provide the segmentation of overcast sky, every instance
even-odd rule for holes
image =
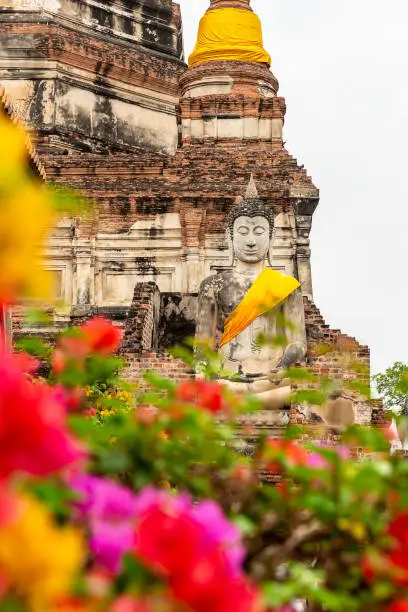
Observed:
[[[263,22],[264,47],[273,55],[272,69],[280,84],[280,94],[286,98],[288,109],[284,131],[286,147],[306,168],[321,191],[321,201],[315,214],[312,232],[312,263],[315,302],[331,327],[338,328],[372,347],[372,372],[381,371],[398,360],[408,362],[408,175],[407,160],[408,120],[408,0],[252,0],[252,6]],[[186,55],[190,53],[194,45],[199,20],[209,5],[209,0],[179,0],[183,14]]]

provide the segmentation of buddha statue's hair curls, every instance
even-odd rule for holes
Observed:
[[[273,228],[275,221],[273,211],[269,208],[260,200],[248,200],[246,199],[241,202],[232,208],[228,214],[227,221],[229,231],[232,238],[234,231],[234,222],[240,217],[263,217],[269,221],[269,232],[272,239]]]
[[[246,192],[245,198],[239,197],[235,206],[230,211],[227,217],[227,223],[231,238],[233,234],[234,223],[239,217],[244,216],[252,218],[258,216],[264,217],[268,220],[270,228],[270,236],[272,237],[274,226],[274,215],[273,210],[268,207],[260,200],[252,173],[250,179]]]

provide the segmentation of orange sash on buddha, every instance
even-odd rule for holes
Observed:
[[[265,268],[252,285],[243,299],[226,321],[224,327],[224,331],[221,342],[221,347],[227,344],[248,327],[255,319],[271,310],[280,304],[290,295],[300,287],[300,283],[295,278],[285,275],[280,272],[267,268]]]

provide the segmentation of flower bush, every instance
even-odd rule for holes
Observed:
[[[389,455],[389,443],[380,429],[350,428],[336,447],[313,444],[304,431],[288,427],[280,440],[237,426],[237,415],[257,409],[252,399],[238,400],[213,380],[194,380],[178,384],[147,372],[148,392],[135,391],[119,380],[122,363],[115,355],[122,339],[120,330],[102,317],[63,332],[54,349],[28,340],[16,353],[4,347],[5,330],[0,327],[0,525],[0,609],[5,611],[220,612],[292,612],[302,601],[309,611],[402,612],[408,610],[408,464],[400,454]],[[36,224],[39,188],[22,168],[24,155],[20,129],[0,120],[0,141],[9,143],[11,153],[0,167],[0,232],[6,227],[7,249],[0,250],[0,260],[7,273],[0,277],[0,308],[5,308],[35,285],[35,271],[27,262],[43,234],[43,219],[53,219],[52,196],[41,190],[39,228],[24,236],[26,250],[15,263],[8,259],[21,248],[21,229],[16,232],[9,199],[30,209],[30,224]],[[241,443],[249,437],[253,446],[251,459],[238,454]],[[40,361],[26,352],[35,353],[49,369],[48,379],[38,379]],[[22,205],[16,192],[24,182],[27,197]],[[9,179],[23,175],[22,182]]]

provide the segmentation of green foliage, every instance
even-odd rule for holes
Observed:
[[[384,404],[385,408],[397,412],[402,412],[404,408],[405,399],[408,394],[408,365],[401,362],[396,362],[393,366],[389,368],[383,373],[373,376],[373,380],[376,386],[378,392],[384,399]]]
[[[121,359],[96,353],[75,356],[75,342],[80,336],[74,328],[64,334],[71,352],[66,353],[62,370],[50,376],[51,383],[61,385],[74,396],[81,390],[81,407],[68,416],[71,429],[89,450],[88,471],[118,481],[137,492],[149,486],[189,493],[195,500],[215,500],[244,535],[246,548],[245,567],[248,576],[259,585],[267,605],[274,609],[292,604],[296,599],[307,599],[313,612],[384,612],[398,595],[408,593],[380,574],[373,585],[364,574],[363,559],[368,551],[388,550],[387,528],[397,513],[408,507],[408,464],[398,454],[390,456],[388,442],[380,429],[355,426],[337,435],[335,447],[318,445],[306,428],[288,426],[277,441],[270,439],[267,433],[240,425],[240,417],[259,409],[259,402],[249,397],[236,397],[212,381],[222,372],[219,357],[206,346],[193,350],[188,347],[177,348],[172,353],[194,369],[196,360],[204,355],[206,364],[200,384],[205,396],[199,398],[200,388],[194,380],[181,385],[152,372],[145,372],[143,388],[136,389],[120,380]],[[323,405],[332,394],[341,391],[341,381],[317,376],[304,368],[294,367],[285,372],[296,389],[293,402]],[[72,497],[63,479],[53,478],[29,483],[26,488],[46,505],[61,523],[69,519]],[[156,591],[157,579],[136,560],[128,556],[115,587],[118,591]],[[21,347],[52,363],[55,355],[36,340],[21,342]],[[360,378],[343,386],[367,395],[366,372],[356,364],[353,370]],[[401,363],[398,372],[398,389],[403,390],[405,367]],[[279,487],[268,481],[279,480]]]

